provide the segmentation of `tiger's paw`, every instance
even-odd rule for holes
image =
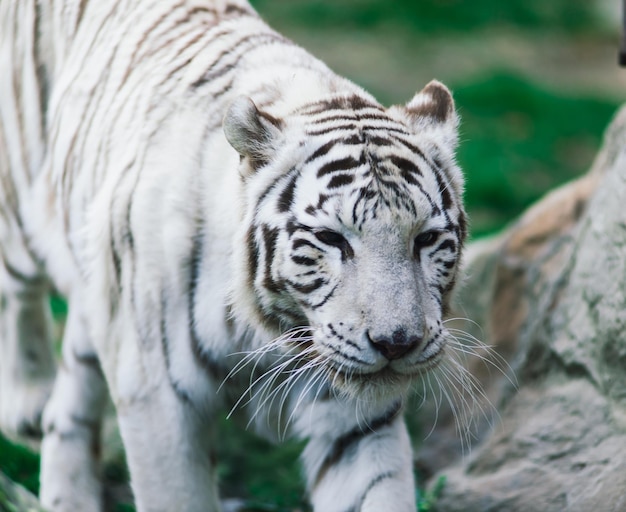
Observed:
[[[99,476],[98,462],[95,453],[98,449],[88,430],[77,428],[65,430],[58,430],[54,424],[49,422],[49,410],[46,414],[46,431],[41,448],[40,499],[43,506],[51,512],[99,512],[103,511],[102,500],[102,488]]]

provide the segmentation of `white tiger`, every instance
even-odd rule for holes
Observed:
[[[211,445],[215,411],[224,406],[244,409],[262,430],[309,439],[303,457],[310,499],[316,512],[415,511],[415,494],[410,443],[401,413],[409,384],[444,357],[447,334],[442,322],[454,284],[466,229],[461,197],[463,180],[454,158],[458,121],[451,94],[434,80],[404,106],[382,108],[374,98],[268,27],[245,1],[234,0],[3,0],[0,4],[0,342],[0,421],[6,432],[36,433],[53,378],[55,383],[43,415],[41,501],[52,511],[98,511],[102,507],[97,458],[101,417],[107,389],[115,403],[138,511],[218,511],[219,503]],[[54,377],[47,304],[50,282],[69,299],[69,315],[63,339],[63,360]]]

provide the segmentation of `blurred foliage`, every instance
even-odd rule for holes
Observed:
[[[369,29],[385,25],[400,25],[422,32],[439,32],[446,31],[469,32],[492,26],[510,25],[532,29],[556,28],[569,33],[583,33],[603,31],[603,24],[590,0],[377,0],[252,0],[252,4],[263,14],[279,22],[309,26],[345,27]]]
[[[55,293],[51,295],[50,304],[52,313],[56,320],[60,321],[66,319],[68,311],[67,303],[64,298]]]
[[[461,140],[458,155],[459,162],[466,173],[466,200],[475,236],[499,229],[547,191],[583,173],[600,145],[602,134],[618,106],[615,101],[565,96],[532,83],[521,77],[498,73],[464,86],[455,87],[455,98],[462,117]]]
[[[40,465],[39,456],[26,447],[12,443],[0,433],[0,471],[13,481],[18,483],[36,495],[39,488],[39,471]]]
[[[418,512],[432,512],[436,511],[436,504],[437,500],[444,488],[447,480],[445,476],[440,476],[433,485],[432,488],[422,493],[418,494],[417,506]]]
[[[39,503],[36,497],[22,486],[9,479],[0,471],[0,512],[45,512]]]
[[[249,510],[267,510],[267,504],[276,505],[271,510],[290,510],[296,508],[306,511],[306,499],[298,457],[304,445],[299,442],[287,441],[278,446],[263,439],[246,430],[236,419],[220,418],[217,448],[218,462],[217,469],[223,495],[229,497],[242,497],[250,500]]]

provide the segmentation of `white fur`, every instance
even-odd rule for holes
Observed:
[[[0,193],[4,205],[17,200],[25,229],[18,228],[13,214],[0,215],[0,241],[7,263],[26,261],[21,272],[43,277],[43,270],[69,299],[70,315],[63,343],[63,360],[43,420],[41,500],[51,511],[97,512],[101,506],[98,461],[93,457],[107,389],[115,403],[138,511],[218,511],[215,468],[211,464],[211,422],[217,408],[244,409],[258,429],[278,438],[286,434],[310,439],[303,458],[315,512],[416,510],[410,443],[400,412],[411,379],[430,367],[429,357],[443,352],[442,298],[432,291],[441,282],[442,258],[455,266],[462,237],[446,230],[462,216],[460,173],[453,160],[457,121],[450,95],[442,84],[431,84],[450,108],[444,119],[414,115],[435,101],[431,93],[418,94],[408,106],[382,110],[372,97],[266,27],[243,1],[190,1],[174,9],[174,2],[110,1],[82,1],[41,1],[41,62],[20,52],[37,42],[13,34],[23,62],[5,62],[0,70],[0,92],[9,87],[8,76],[23,82],[24,97],[0,98],[0,135],[27,137],[24,153],[36,163],[31,177],[19,150],[0,158],[0,178],[14,176],[19,198]],[[329,185],[318,169],[334,160],[350,157],[357,161],[365,146],[335,148],[311,165],[306,157],[338,135],[333,130],[342,123],[298,111],[309,103],[359,97],[379,120],[356,120],[357,129],[384,136],[390,128],[402,132],[424,152],[421,157],[402,144],[375,149],[382,161],[396,157],[412,160],[421,170],[420,184],[409,186],[414,211],[382,207],[375,217],[349,193],[330,198],[327,211],[307,212],[306,205]],[[41,345],[27,328],[16,325],[15,317],[40,305],[46,292],[39,290],[31,304],[12,291],[6,278],[0,282],[12,305],[1,317],[3,358],[0,364],[0,422],[4,428],[16,429],[14,416],[34,419],[49,389],[51,371],[42,371],[44,383],[31,393],[35,377],[10,374],[20,364],[19,347]],[[307,279],[293,257],[287,219],[296,220],[301,236],[313,241],[318,231],[331,229],[343,235],[355,253],[347,259],[338,248],[302,249],[301,257],[322,259],[316,268],[328,283],[306,294],[292,280]],[[367,337],[390,336],[401,327],[422,340],[422,348],[389,361]],[[457,240],[457,248],[442,255],[413,249],[417,235],[433,230],[441,240]],[[43,65],[51,82],[45,113],[34,108],[37,79],[32,69]],[[290,212],[278,214],[277,205],[292,168],[300,170]],[[433,215],[430,197],[440,202],[441,179],[453,194],[451,210]],[[288,345],[286,327],[300,327],[308,345]],[[369,163],[354,168],[354,187],[367,187]],[[250,225],[258,247],[258,269],[250,270]],[[44,114],[45,137],[28,136],[28,127]],[[10,390],[18,386],[26,411],[8,406]],[[269,260],[261,227],[276,234],[273,258]],[[6,27],[18,14],[0,4],[0,26]],[[18,27],[22,34],[32,34],[32,11]],[[309,135],[314,126],[328,126],[328,135]],[[278,306],[306,325],[291,325]],[[229,15],[228,7],[248,11],[250,16]],[[351,226],[354,211],[364,220],[362,227]],[[274,278],[284,289],[279,293],[266,284]],[[440,179],[433,170],[435,156],[442,166]],[[21,65],[31,71],[16,78]],[[206,8],[188,16],[195,5]],[[14,111],[20,107],[26,123]]]

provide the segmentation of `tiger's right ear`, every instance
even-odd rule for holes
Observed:
[[[223,120],[223,128],[226,138],[233,148],[243,157],[248,159],[251,169],[255,170],[266,164],[273,154],[280,136],[283,122],[268,114],[259,110],[251,99],[246,96],[240,96],[231,103]]]
[[[408,116],[412,124],[417,131],[437,131],[442,137],[446,144],[453,148],[457,146],[459,118],[455,108],[455,104],[451,93],[446,86],[436,80],[432,80],[403,107],[401,107]]]

